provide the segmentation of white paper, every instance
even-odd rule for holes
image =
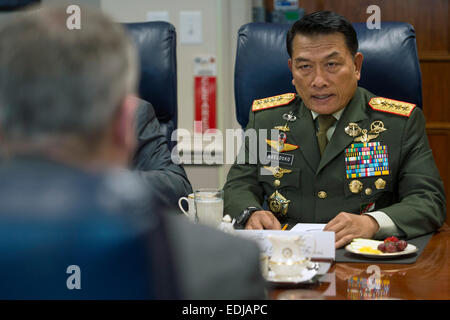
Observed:
[[[316,245],[311,258],[330,259],[335,260],[335,233],[333,232],[320,231],[308,232],[289,231],[271,230],[235,230],[234,233],[235,235],[240,236],[257,241],[258,244],[262,253],[266,255],[271,256],[272,246],[271,242],[267,238],[268,234],[273,234],[278,235],[282,234],[289,236],[296,235],[300,235],[304,236],[313,237]]]
[[[305,232],[318,231],[322,231],[326,225],[327,224],[314,224],[302,223],[298,223],[289,231],[293,232],[291,231]]]

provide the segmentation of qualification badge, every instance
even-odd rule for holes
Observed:
[[[274,129],[279,130],[285,132],[289,132],[290,130],[290,129],[286,123],[284,126],[275,126]]]
[[[285,169],[278,166],[277,167],[273,167],[265,166],[264,168],[272,172],[273,176],[278,179],[281,179],[285,173],[286,174],[293,172],[289,169]]]
[[[362,129],[357,125],[359,124],[353,123],[349,123],[347,127],[345,129],[345,133],[352,137],[358,137],[356,136],[360,135]]]
[[[366,143],[378,137],[380,133],[387,130],[384,126],[383,122],[379,120],[375,120],[370,126],[370,130],[366,129],[362,129],[355,123],[349,123],[347,127],[343,130],[350,136],[355,138],[354,141],[357,142],[361,142]]]
[[[286,121],[285,125],[281,126],[275,126],[274,129],[279,130],[285,132],[289,132],[290,130],[289,126],[288,125],[289,122],[293,122],[296,120],[296,116],[294,115],[292,111],[291,111],[288,113],[283,114],[282,118]]]
[[[269,145],[278,152],[283,152],[295,150],[299,147],[296,145],[290,144],[283,142],[286,140],[280,139],[277,141],[270,140],[266,139],[267,144]]]
[[[293,113],[291,110],[289,113],[282,114],[284,115],[282,116],[284,120],[288,122],[292,122],[296,121],[296,117]]]
[[[268,204],[270,209],[274,214],[278,214],[282,216],[286,215],[288,211],[288,206],[290,202],[290,200],[288,200],[276,190],[268,199]]]
[[[379,134],[379,133],[387,130],[388,129],[384,128],[384,123],[382,121],[378,120],[373,122],[372,123],[370,127],[370,133],[372,133]]]
[[[288,128],[288,123],[296,120],[296,116],[293,113],[293,111],[291,111],[288,113],[283,114],[283,118],[286,122],[284,126],[275,126],[274,129],[281,131],[279,134],[278,141],[269,140],[267,139],[266,141],[271,147],[279,152],[283,152],[290,151],[297,149],[299,147],[296,145],[286,143],[287,137],[286,131],[287,132],[291,131],[290,130],[289,126]]]

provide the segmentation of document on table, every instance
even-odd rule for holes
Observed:
[[[323,231],[323,230],[326,225],[327,224],[318,224],[302,223],[298,223],[291,229],[288,231],[308,232],[315,231]]]
[[[267,236],[271,234],[276,235],[293,236],[297,235],[304,236],[311,236],[314,240],[315,244],[312,256],[313,258],[330,259],[335,260],[335,233],[323,231],[322,230],[325,225],[313,224],[308,224],[310,226],[314,226],[314,230],[310,227],[304,228],[311,231],[306,231],[292,230],[288,231],[272,230],[235,230],[232,234],[245,237],[257,241],[263,253],[269,256],[271,255],[272,245]]]

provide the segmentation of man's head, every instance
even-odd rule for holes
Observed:
[[[335,13],[324,11],[308,14],[295,23],[288,32],[286,40],[287,48],[290,57],[288,64],[293,76],[292,82],[307,107],[320,114],[331,114],[344,108],[352,98],[357,88],[357,82],[360,78],[360,74],[363,58],[362,54],[357,52],[358,44],[355,30],[345,18]]]
[[[35,10],[20,14],[0,26],[0,128],[1,134],[7,145],[49,146],[70,150],[70,146],[74,143],[93,155],[103,154],[103,158],[111,157],[111,164],[124,164],[130,155],[134,146],[134,134],[132,122],[136,100],[134,96],[137,79],[137,61],[135,51],[123,28],[99,12],[84,8],[81,9],[81,29],[68,30],[66,23],[69,16],[65,7]]]

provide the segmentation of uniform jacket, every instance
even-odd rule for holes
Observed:
[[[333,135],[321,158],[316,136],[316,128],[310,111],[298,96],[287,104],[251,112],[247,129],[270,129],[287,124],[282,115],[292,112],[296,120],[288,123],[290,131],[286,132],[286,143],[299,147],[294,150],[281,153],[287,159],[278,166],[292,171],[275,180],[274,174],[268,174],[261,161],[261,155],[265,152],[277,155],[276,151],[266,143],[259,145],[268,149],[263,152],[258,148],[258,164],[249,164],[249,157],[253,153],[246,142],[242,151],[246,156],[246,163],[233,165],[229,172],[225,188],[225,212],[236,217],[244,208],[251,206],[267,208],[267,200],[276,190],[289,202],[287,216],[279,220],[284,223],[327,223],[342,211],[359,214],[367,210],[385,212],[408,238],[436,230],[444,222],[446,213],[444,189],[430,149],[425,130],[425,120],[421,108],[414,107],[409,115],[394,114],[397,103],[383,111],[372,108],[369,104],[370,99],[376,97],[363,88],[358,88],[338,121]],[[370,141],[387,147],[388,169],[380,176],[347,178],[346,165],[346,148],[357,142],[345,130],[351,123],[355,123],[362,129],[370,130],[371,126],[375,121],[382,122],[386,130]],[[349,184],[356,179],[362,184],[357,193],[353,192]],[[376,181],[380,178],[384,180],[384,186]]]

